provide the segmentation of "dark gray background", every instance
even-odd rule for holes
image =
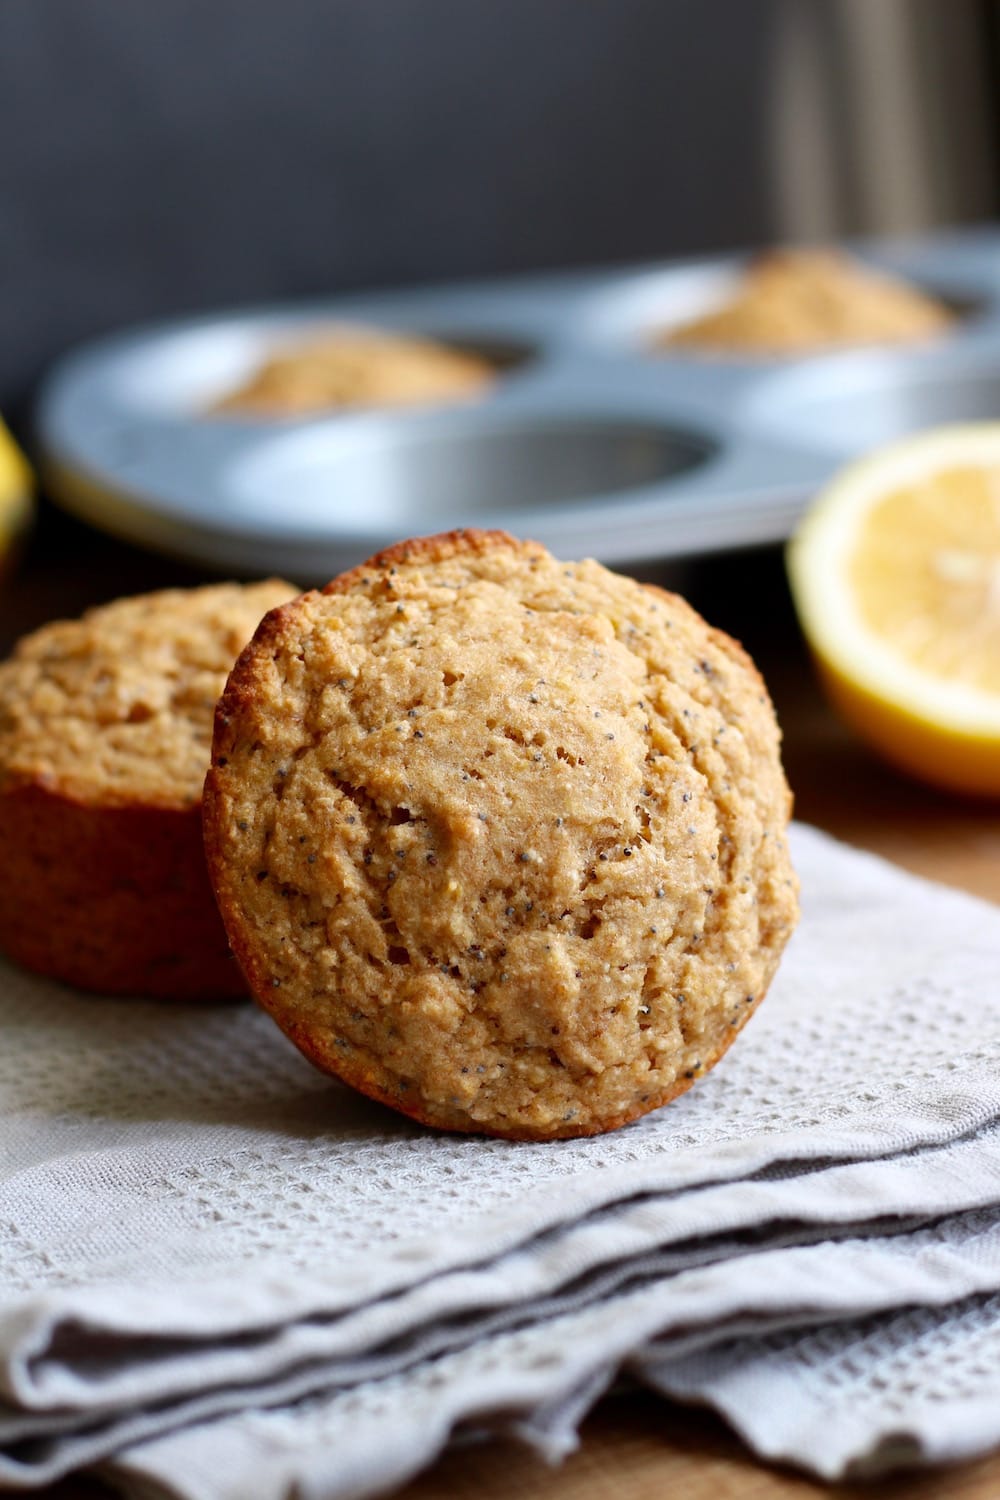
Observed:
[[[3,0],[0,4],[0,403],[16,414],[43,365],[76,340],[135,320],[253,299],[551,266],[607,262],[766,241],[773,231],[763,126],[768,52],[778,4],[765,0]]]

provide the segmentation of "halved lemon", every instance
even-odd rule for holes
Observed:
[[[32,476],[28,466],[3,423],[0,420],[0,564],[12,543],[26,525],[32,513]]]
[[[934,784],[972,794],[1000,795],[1000,423],[934,429],[880,451],[842,471],[818,498],[789,546],[788,566],[797,611],[832,701],[857,730],[897,766]]]

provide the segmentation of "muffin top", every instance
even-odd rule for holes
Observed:
[[[96,805],[119,806],[136,803],[167,808],[198,805],[209,759],[214,707],[233,662],[266,611],[296,594],[293,586],[277,579],[248,585],[224,584],[189,590],[168,590],[125,599],[92,609],[79,619],[48,624],[21,640],[10,659],[0,665],[0,792],[22,785],[40,785],[71,798]]]
[[[256,995],[309,1057],[371,1095],[436,1126],[531,1138],[586,1134],[621,1124],[681,1092],[721,1054],[762,997],[795,920],[796,900],[785,838],[789,807],[773,711],[758,674],[739,646],[707,625],[684,601],[586,562],[564,565],[539,546],[496,533],[461,532],[405,544],[267,616],[237,664],[219,706],[204,809],[209,863],[231,941]]]
[[[415,336],[387,333],[374,329],[344,326],[275,352],[259,366],[246,383],[215,404],[214,412],[276,417],[339,408],[413,404],[467,397],[486,387],[496,375],[492,364],[478,355]]]
[[[845,346],[914,341],[942,333],[955,319],[944,303],[900,279],[876,271],[849,256],[833,250],[807,249],[774,251],[757,259],[747,270],[735,295],[720,307],[664,333],[659,343],[709,352],[793,354]]]

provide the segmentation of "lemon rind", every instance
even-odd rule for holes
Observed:
[[[1000,467],[1000,422],[943,427],[897,443],[847,467],[824,492],[801,525],[788,550],[788,569],[793,595],[803,628],[814,651],[844,678],[930,726],[974,739],[1000,739],[1000,698],[968,684],[949,682],[931,677],[871,631],[862,618],[846,579],[846,564],[857,535],[858,522],[874,501],[892,489],[925,479],[937,470],[981,464]]]

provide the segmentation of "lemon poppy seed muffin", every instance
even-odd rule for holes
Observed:
[[[587,562],[568,564],[502,533],[466,531],[408,542],[268,615],[236,665],[219,705],[204,808],[209,866],[231,942],[256,997],[312,1061],[375,1098],[431,1126],[532,1140],[611,1130],[671,1099],[711,1068],[762,1000],[797,916],[786,838],[789,804],[773,710],[758,674],[738,644],[711,628],[682,600]]]
[[[889,276],[840,251],[820,249],[784,249],[762,255],[749,265],[731,301],[661,335],[660,345],[710,354],[792,356],[854,346],[913,343],[943,334],[954,325],[955,316],[943,302],[922,289],[894,276]]]
[[[106,993],[185,998],[221,997],[246,992],[230,952],[207,877],[201,831],[201,789],[209,760],[213,710],[229,669],[265,611],[295,594],[291,585],[274,580],[245,587],[233,584],[147,594],[93,609],[79,619],[49,624],[23,639],[0,671],[0,948],[24,966],[85,989]]]

